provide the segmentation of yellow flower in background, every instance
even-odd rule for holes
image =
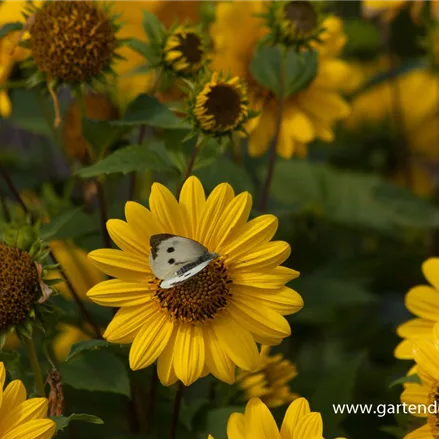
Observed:
[[[47,398],[36,398],[26,399],[27,395],[25,385],[19,380],[15,380],[11,382],[4,388],[6,377],[6,371],[3,362],[0,362],[0,437],[4,439],[49,439],[54,437],[56,427],[55,422],[47,418],[48,402]]]
[[[439,311],[438,307],[439,299],[439,258],[430,258],[423,263],[422,268],[423,274],[430,285],[422,285],[412,288],[407,294],[405,298],[405,302],[407,309],[417,316],[417,317],[402,324],[397,328],[398,335],[404,339],[395,349],[395,357],[401,359],[413,359],[413,348],[416,341],[430,335],[433,327],[439,320]]]
[[[277,229],[278,221],[274,215],[262,215],[248,222],[252,204],[251,194],[245,192],[236,196],[231,186],[225,183],[217,186],[207,198],[200,181],[192,176],[184,183],[178,202],[167,188],[157,183],[153,184],[149,201],[150,209],[129,201],[124,209],[127,221],[109,220],[107,226],[111,238],[121,250],[103,249],[91,252],[89,256],[96,266],[115,279],[102,282],[88,292],[89,298],[100,305],[120,308],[103,335],[110,342],[123,344],[132,343],[129,356],[130,367],[134,370],[145,368],[158,360],[158,376],[165,386],[180,380],[188,386],[202,376],[211,373],[217,378],[228,383],[235,381],[235,365],[247,371],[258,367],[259,356],[256,343],[275,345],[290,334],[290,327],[284,316],[299,311],[304,304],[300,295],[284,285],[299,275],[296,271],[279,265],[290,255],[290,247],[286,242],[271,241]],[[191,238],[220,255],[203,270],[180,285],[167,289],[160,288],[161,281],[152,274],[149,261],[151,235],[165,233]]]
[[[335,122],[348,116],[350,108],[340,95],[343,85],[349,76],[349,69],[347,64],[337,58],[345,42],[341,20],[335,17],[328,17],[322,25],[326,30],[321,36],[322,43],[316,46],[320,52],[317,77],[303,90],[286,100],[278,145],[278,154],[285,158],[297,155],[303,156],[307,154],[307,144],[316,139],[331,142],[334,137],[332,129]],[[246,129],[250,132],[249,142],[249,153],[254,156],[262,155],[267,151],[275,131],[278,102],[270,92],[259,85],[251,75],[249,68],[257,43],[267,30],[262,27],[261,19],[255,15],[264,11],[264,2],[250,1],[250,2],[220,2],[217,7],[217,18],[211,29],[211,33],[216,51],[213,57],[212,65],[214,69],[230,72],[247,80],[249,88],[250,107],[261,112],[259,116],[252,120]]]
[[[291,392],[289,382],[297,376],[297,369],[291,361],[285,358],[282,354],[270,355],[270,347],[266,346],[262,346],[259,358],[259,363],[258,368],[254,371],[249,372],[239,370],[237,378],[237,382],[240,388],[244,391],[245,399],[248,400],[254,397],[259,397],[268,407],[273,408],[289,403],[299,396]]]
[[[409,2],[408,0],[363,0],[362,5],[362,9],[363,15],[367,18],[373,18],[379,15],[384,21],[389,21],[396,17],[397,14],[410,2],[410,11],[412,17],[415,22],[419,21],[421,11],[424,4],[424,0],[416,0]],[[439,1],[435,0],[429,0],[428,2],[432,16],[438,19],[439,13]]]
[[[13,51],[16,41],[18,41],[20,32],[13,32],[0,39],[0,87],[7,82],[12,71],[12,69],[15,63],[25,58],[27,51],[21,47],[17,47]],[[26,3],[25,1],[4,1],[0,3],[0,27],[7,23],[18,22],[23,21],[22,12],[23,8]],[[9,116],[11,112],[11,106],[7,91],[6,89],[0,89],[0,116],[5,118]]]
[[[422,384],[414,383],[405,383],[405,388],[401,396],[401,401],[407,404],[413,404],[418,406],[416,412],[410,414],[426,419],[426,424],[405,436],[404,439],[436,439],[439,435],[439,426],[438,422],[439,410],[435,413],[431,413],[431,407],[438,407],[439,401],[438,387],[439,377],[439,325],[435,324],[432,331],[425,337],[416,342],[413,350],[417,368],[416,371]]]
[[[323,422],[320,413],[316,412],[311,412],[308,401],[304,398],[299,398],[290,404],[285,414],[280,430],[266,405],[258,398],[253,398],[247,403],[244,414],[238,413],[232,413],[229,418],[227,426],[227,433],[228,439],[323,439]],[[209,439],[213,438],[209,434]]]

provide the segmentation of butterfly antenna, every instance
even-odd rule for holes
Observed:
[[[13,42],[13,46],[10,52],[10,56],[14,56],[13,55],[17,47],[20,43],[23,37],[24,33],[30,30],[33,25],[35,21],[35,13],[31,15],[30,15],[25,22],[22,30],[18,36],[17,41]]]

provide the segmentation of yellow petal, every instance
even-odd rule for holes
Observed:
[[[120,307],[143,305],[151,300],[156,289],[155,284],[143,283],[125,282],[118,279],[112,279],[100,283],[88,291],[87,296],[96,303],[103,306]]]
[[[401,395],[401,401],[407,404],[424,405],[428,404],[429,398],[428,400],[429,390],[427,387],[417,384],[408,384],[404,390]],[[424,409],[420,408],[418,413],[410,413],[414,415],[419,415],[420,417],[424,417],[427,415],[422,413]]]
[[[281,266],[267,272],[256,272],[242,273],[240,270],[235,273],[231,273],[233,282],[234,284],[246,286],[252,286],[260,288],[276,289],[281,288],[288,282],[298,277],[299,273],[292,269]]]
[[[287,287],[276,290],[263,290],[259,288],[239,286],[240,287],[234,287],[233,291],[236,291],[236,294],[242,296],[242,299],[246,301],[252,301],[256,295],[259,302],[266,306],[282,315],[288,315],[299,311],[304,305],[302,297],[295,291]]]
[[[234,193],[232,188],[228,183],[223,183],[215,187],[215,188],[209,196],[204,206],[202,213],[196,240],[204,244],[210,251],[214,251],[216,249],[209,245],[212,238],[212,234],[217,227],[222,214],[228,205],[234,198]]]
[[[322,438],[323,432],[323,424],[322,419],[320,413],[312,412],[307,414],[299,419],[296,426],[295,433],[294,437],[298,439],[318,438]]]
[[[149,241],[142,241],[141,237],[136,234],[130,226],[129,224],[124,221],[116,219],[107,220],[107,229],[110,236],[114,243],[122,250],[133,255],[134,257],[138,257],[144,259],[149,257]]]
[[[229,314],[246,329],[256,336],[260,336],[266,339],[275,339],[275,340],[287,337],[291,334],[290,325],[284,317],[268,308],[263,308],[260,304],[257,299],[250,303],[245,300],[241,297],[233,297],[233,301],[228,307]]]
[[[291,252],[290,246],[287,242],[279,241],[273,241],[266,244],[262,245],[257,249],[252,252],[250,252],[245,256],[245,260],[241,261],[237,261],[237,263],[232,265],[233,270],[248,271],[259,271],[268,270],[276,267],[283,263],[289,256]]]
[[[152,304],[146,304],[148,305],[140,306],[124,307],[117,311],[117,312],[108,326],[104,334],[105,339],[113,343],[120,343],[122,344],[131,343],[134,339],[137,333],[144,323],[145,315],[149,315],[152,311],[150,308],[154,309],[156,307]]]
[[[10,382],[4,391],[3,397],[3,401],[1,405],[0,412],[0,419],[3,419],[6,414],[10,412],[17,406],[24,402],[26,399],[26,389],[23,384],[20,380],[15,380]]]
[[[203,327],[189,323],[187,324],[180,324],[176,330],[177,332],[175,343],[174,362],[174,369],[177,376],[186,386],[189,386],[201,376],[205,363],[205,351],[203,329]]]
[[[159,357],[157,364],[157,371],[159,379],[162,385],[167,386],[174,384],[178,379],[175,373],[173,361],[174,361],[175,342],[176,336],[177,331],[174,330],[169,340],[167,345]]]
[[[50,419],[35,419],[24,423],[14,428],[7,433],[2,439],[51,439],[54,435],[56,430],[56,426],[55,422]]]
[[[174,196],[168,188],[158,183],[153,183],[151,190],[151,194],[149,199],[150,209],[152,213],[161,225],[162,233],[169,233],[182,236],[187,236],[188,234],[186,227],[187,222],[185,209],[180,206]]]
[[[195,240],[198,226],[201,220],[201,215],[205,204],[206,198],[203,186],[198,178],[191,176],[184,183],[181,190],[179,200],[180,204],[186,208],[188,220],[188,229],[189,235],[187,236]]]
[[[253,398],[246,404],[245,415],[245,429],[248,438],[263,439],[280,439],[280,434],[275,421],[267,406],[258,398]]]
[[[221,248],[223,243],[227,242],[227,239],[234,229],[240,227],[246,223],[252,207],[252,197],[248,192],[244,192],[235,197],[229,204],[222,213],[215,228],[211,230],[210,247],[217,249],[217,253],[221,253]]]
[[[310,413],[310,409],[308,401],[304,398],[298,398],[291,403],[286,412],[281,428],[281,439],[290,439],[294,437],[294,433],[297,425],[300,419],[306,415]]]
[[[7,118],[10,116],[11,112],[11,103],[8,95],[6,91],[4,90],[0,90],[0,114],[3,118]]]
[[[259,356],[255,340],[251,334],[240,325],[229,315],[225,312],[213,321],[213,327],[215,334],[217,337],[221,348],[237,366],[245,370],[253,370],[257,368],[258,364]]]
[[[420,369],[427,373],[432,377],[439,380],[439,347],[435,344],[429,339],[418,339],[415,343],[413,350],[415,360]]]
[[[427,286],[416,286],[408,292],[405,298],[405,302],[407,309],[416,315],[425,319],[435,321],[439,321],[439,309],[436,304],[439,303],[439,292],[432,288]]]
[[[215,333],[212,328],[208,327],[204,328],[205,340],[205,351],[206,359],[205,357],[206,364],[210,372],[218,379],[229,384],[233,384],[235,381],[235,365],[225,352],[222,349]]]
[[[434,324],[435,322],[419,318],[415,318],[408,321],[398,326],[397,333],[400,337],[414,339],[412,338],[424,337],[427,335],[431,335]]]
[[[109,249],[101,249],[90,252],[89,257],[96,266],[109,276],[115,277],[130,282],[148,282],[151,278],[151,272],[149,266],[149,262],[147,258],[140,258],[134,257],[129,254],[119,250]]]
[[[431,428],[429,424],[427,424],[407,434],[403,439],[433,439]]]
[[[438,291],[439,291],[439,258],[429,258],[429,259],[425,261],[422,265],[422,270],[425,277],[430,284]]]
[[[229,260],[238,261],[245,255],[264,244],[270,241],[276,232],[278,225],[278,219],[272,215],[266,214],[253,219],[244,225],[238,228],[231,233],[228,239],[228,243],[223,247],[222,252],[223,255],[227,255]]]
[[[173,332],[174,324],[161,309],[157,308],[148,315],[144,315],[144,324],[137,334],[130,349],[129,358],[130,366],[132,370],[136,370],[146,368],[158,358],[165,348]]]
[[[413,352],[414,342],[411,338],[410,340],[404,340],[399,343],[396,347],[394,351],[394,354],[395,358],[403,360],[406,359],[413,359]]]
[[[245,422],[245,418],[243,414],[239,413],[232,413],[228,419],[227,428],[227,435],[228,439],[246,439]]]
[[[147,208],[140,204],[135,202],[127,202],[125,206],[125,215],[128,223],[136,235],[138,235],[140,241],[145,242],[149,245],[150,236],[156,234],[162,233],[163,231],[160,225],[152,214]]]
[[[260,156],[264,154],[269,148],[272,138],[275,132],[275,119],[276,119],[274,106],[268,105],[263,108],[262,113],[259,118],[259,122],[255,129],[250,134],[248,144],[249,152],[250,156]]]

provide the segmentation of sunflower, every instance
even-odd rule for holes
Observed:
[[[289,324],[283,316],[297,312],[304,305],[300,295],[284,285],[299,275],[297,271],[279,265],[289,256],[291,247],[285,242],[271,240],[277,230],[278,220],[272,215],[264,215],[247,222],[252,203],[251,195],[245,192],[236,196],[228,183],[219,184],[206,199],[203,187],[197,178],[191,176],[184,184],[178,202],[167,188],[157,183],[153,184],[149,201],[150,210],[134,202],[128,202],[125,208],[126,222],[119,220],[108,220],[107,227],[111,238],[121,250],[103,249],[90,252],[89,257],[98,268],[115,279],[102,282],[87,292],[90,299],[102,306],[121,307],[107,328],[103,337],[114,343],[132,343],[129,360],[132,370],[143,369],[158,359],[158,375],[163,385],[170,385],[180,379],[186,386],[208,373],[229,384],[235,381],[235,365],[245,370],[255,369],[258,365],[258,351],[256,343],[275,345],[290,334]],[[150,236],[165,233],[183,236],[196,240],[209,250],[220,255],[198,274],[180,285],[169,289],[159,288],[160,280],[154,277],[149,264]]]
[[[312,439],[323,439],[323,423],[320,413],[316,412],[311,412],[308,401],[304,398],[299,398],[291,403],[286,412],[280,431],[275,421],[267,406],[258,398],[253,398],[247,403],[244,414],[238,413],[232,413],[229,418],[227,426],[227,433],[228,439]],[[209,439],[213,438],[209,434]]]
[[[413,347],[416,340],[423,338],[431,334],[432,329],[436,322],[439,322],[439,312],[437,309],[437,303],[439,303],[439,258],[430,258],[423,263],[422,268],[423,274],[430,285],[420,285],[413,288],[408,292],[405,298],[405,302],[407,309],[417,316],[417,317],[402,324],[397,328],[398,335],[405,339],[396,347],[394,354],[396,358],[403,359],[413,359]]]
[[[320,52],[318,74],[305,89],[286,99],[277,153],[286,159],[294,155],[307,155],[307,144],[316,139],[331,142],[334,138],[332,127],[336,120],[345,118],[349,113],[349,107],[339,94],[349,75],[348,65],[337,58],[345,42],[341,20],[335,17],[328,17],[321,26],[326,30],[320,35],[321,43],[313,45]],[[217,7],[217,21],[211,28],[211,35],[217,52],[213,55],[212,67],[220,71],[228,71],[247,80],[250,104],[250,108],[260,111],[260,115],[251,121],[247,127],[250,134],[249,141],[249,153],[253,156],[260,156],[267,151],[275,131],[278,103],[270,91],[260,86],[250,74],[250,64],[257,44],[267,31],[262,26],[261,19],[256,15],[264,12],[264,2],[251,1],[249,2],[220,2]]]
[[[239,370],[237,378],[237,382],[239,386],[243,391],[245,396],[245,400],[249,400],[253,397],[259,397],[269,407],[277,407],[290,402],[299,396],[290,391],[289,382],[297,376],[297,369],[291,361],[285,358],[282,354],[270,355],[270,347],[266,346],[262,346],[259,359],[259,367],[254,371],[251,372]]]
[[[26,400],[26,388],[20,380],[15,380],[11,382],[4,388],[6,377],[6,371],[3,362],[0,362],[0,436],[4,439],[49,439],[54,436],[56,428],[55,422],[47,418],[48,402],[47,398],[34,398]]]
[[[439,411],[438,407],[439,399],[439,390],[438,386],[439,378],[439,324],[435,324],[432,331],[422,339],[418,339],[414,345],[413,352],[417,367],[416,371],[422,383],[405,383],[405,389],[401,396],[401,401],[407,404],[412,404],[417,405],[417,409],[415,413],[410,412],[418,417],[426,418],[426,424],[412,432],[406,435],[404,439],[436,439],[439,435]]]
[[[14,51],[13,49],[16,41],[19,37],[19,32],[12,32],[0,39],[0,88],[7,82],[11,74],[14,64],[26,57],[26,50],[18,46]],[[5,2],[0,2],[0,29],[5,23],[18,22],[22,20],[22,10],[26,2],[24,1],[7,1]],[[11,112],[11,106],[7,91],[6,89],[0,89],[0,112],[0,116],[5,117],[9,116]]]

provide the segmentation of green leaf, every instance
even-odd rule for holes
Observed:
[[[80,169],[76,174],[83,178],[89,178],[98,176],[103,174],[107,174],[121,173],[126,174],[131,172],[148,170],[159,171],[174,171],[175,169],[172,163],[168,160],[150,149],[145,145],[140,146],[129,146],[116,151],[97,163],[88,167]]]
[[[339,170],[327,165],[295,160],[278,162],[272,184],[272,194],[273,198],[286,205],[306,211],[311,211],[336,223],[350,226],[365,227],[392,235],[396,233],[398,228],[411,227],[423,229],[439,226],[439,209],[428,202],[417,197],[404,189],[400,189],[376,176]]]
[[[250,65],[250,71],[257,82],[272,91],[279,97],[282,91],[280,85],[280,79],[282,75],[282,58],[285,57],[284,87],[283,94],[284,98],[296,93],[307,87],[317,74],[318,58],[318,54],[314,51],[308,51],[301,53],[297,53],[294,49],[290,49],[283,53],[283,49],[279,46],[270,47],[266,46],[260,46],[256,51]]]
[[[23,373],[21,361],[21,356],[17,351],[12,352],[0,351],[0,362],[3,362],[7,371],[10,375],[12,379],[19,379],[22,377]]]
[[[282,49],[278,46],[271,47],[265,46],[259,46],[256,51],[250,64],[250,71],[255,80],[260,84],[275,93],[276,97],[280,95],[280,86]]]
[[[103,420],[96,416],[87,414],[73,414],[67,417],[63,416],[54,416],[50,418],[56,423],[56,431],[61,431],[65,429],[72,421],[76,421],[83,422],[91,424],[104,424]]]
[[[389,384],[389,388],[391,388],[397,385],[402,384],[408,383],[417,384],[422,384],[422,383],[418,374],[410,374],[412,375],[407,375],[397,379],[393,381]]]
[[[73,358],[86,351],[98,351],[104,349],[111,348],[115,348],[119,350],[124,349],[124,346],[110,343],[104,340],[86,340],[73,344],[70,349],[69,353],[66,359],[67,362],[73,359]]]
[[[0,27],[0,39],[5,37],[8,33],[17,31],[21,31],[23,28],[23,23],[21,22],[10,22],[12,23],[7,23],[1,26]]]
[[[131,398],[131,393],[128,372],[122,361],[109,351],[86,351],[74,356],[70,361],[59,364],[59,367],[64,383],[76,389],[82,390],[106,392],[120,394]]]
[[[99,121],[83,118],[82,123],[82,131],[83,135],[94,148],[97,151],[105,150],[128,132],[130,131],[130,127],[116,125],[111,121]]]
[[[126,126],[147,125],[152,127],[168,129],[179,129],[186,128],[187,124],[183,123],[182,119],[176,116],[177,115],[165,105],[161,103],[155,98],[146,94],[140,94],[128,107],[124,117],[120,120],[110,122],[116,126]]]
[[[66,226],[70,223],[76,218],[78,213],[82,212],[82,207],[77,207],[79,208],[74,208],[69,210],[58,216],[51,219],[50,223],[46,224],[42,224],[40,228],[41,238],[44,240],[52,239]]]
[[[147,36],[148,41],[159,43],[161,42],[166,33],[162,23],[155,15],[145,10],[143,12],[143,27],[145,32]]]

